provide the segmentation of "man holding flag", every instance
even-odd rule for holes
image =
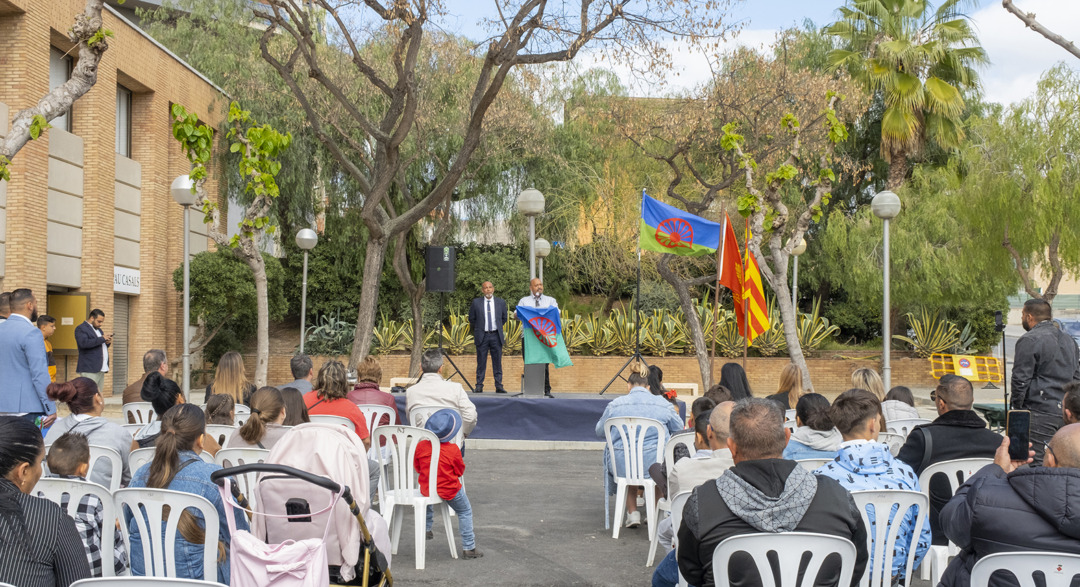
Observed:
[[[530,281],[530,294],[520,299],[517,305],[517,314],[523,325],[523,354],[526,364],[545,363],[545,374],[544,391],[546,397],[553,397],[550,384],[549,365],[554,362],[557,367],[572,365],[562,337],[561,323],[557,302],[554,298],[543,295],[543,283],[538,277]]]

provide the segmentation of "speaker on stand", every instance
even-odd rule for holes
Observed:
[[[440,308],[439,329],[437,333],[438,348],[444,358],[455,370],[445,378],[450,379],[456,374],[465,382],[465,386],[471,393],[474,387],[442,347],[442,332],[446,301],[445,293],[455,292],[455,272],[456,250],[451,246],[428,246],[425,253],[425,275],[427,291],[442,293]]]

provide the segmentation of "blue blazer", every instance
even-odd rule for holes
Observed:
[[[21,315],[13,314],[0,325],[0,370],[4,383],[0,388],[0,413],[33,413],[42,412],[52,415],[56,410],[55,404],[46,396],[46,389],[50,382],[44,340],[40,330]]]
[[[85,321],[74,328],[74,335],[79,352],[76,373],[96,373],[102,371],[103,366],[103,353],[101,346],[107,344],[105,338],[97,335],[97,331]]]
[[[478,342],[481,340],[485,331],[485,315],[484,302],[485,298],[482,296],[473,299],[468,315],[468,318],[473,330],[474,340]],[[507,305],[504,299],[497,297],[493,297],[494,303],[494,319],[500,339],[500,344],[505,344],[505,335],[503,331],[503,327],[508,320]]]

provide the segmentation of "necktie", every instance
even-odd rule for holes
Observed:
[[[540,296],[537,296],[534,298],[535,302],[535,307],[540,307]]]
[[[487,322],[487,326],[486,330],[490,332],[494,330],[494,325],[492,307],[493,300],[487,299],[485,304],[486,310]]]

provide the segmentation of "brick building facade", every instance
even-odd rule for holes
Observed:
[[[104,28],[114,32],[99,67],[97,83],[65,116],[52,121],[53,128],[25,146],[12,160],[10,183],[0,182],[0,290],[31,287],[46,313],[46,293],[89,293],[90,306],[106,313],[105,331],[117,335],[110,353],[112,363],[103,391],[107,396],[141,375],[141,355],[148,348],[164,348],[171,359],[180,357],[181,297],[172,284],[172,271],[183,262],[183,209],[173,201],[169,189],[173,179],[191,169],[171,133],[170,106],[176,102],[199,114],[208,125],[219,128],[227,109],[227,97],[213,84],[107,5],[103,13]],[[0,119],[1,136],[16,112],[32,105],[53,86],[63,82],[77,54],[65,34],[84,7],[84,0],[0,0]],[[211,247],[200,213],[191,212],[190,248],[192,255]],[[75,357],[58,357],[58,380],[75,377]],[[116,283],[118,276],[127,276],[126,285]],[[212,180],[208,187],[213,194],[217,186]]]

